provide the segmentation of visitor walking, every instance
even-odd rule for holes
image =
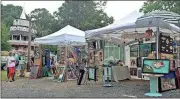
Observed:
[[[15,70],[15,59],[10,51],[8,59],[8,67],[7,71],[8,75],[8,80],[6,80],[11,82],[14,81],[13,78]]]

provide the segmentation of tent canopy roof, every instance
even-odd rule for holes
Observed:
[[[35,40],[46,39],[52,39],[53,37],[57,37],[65,34],[72,35],[81,36],[85,36],[85,32],[76,28],[73,27],[69,25],[67,25],[67,26],[61,29],[56,32],[46,36],[40,38],[36,38]]]
[[[88,31],[86,31],[86,38],[91,39],[98,39],[106,38],[107,41],[109,37],[109,40],[113,41],[114,37],[119,38],[119,44],[121,43],[122,45],[125,41],[125,43],[129,43],[135,41],[135,39],[138,39],[139,35],[144,35],[145,31],[149,28],[153,30],[153,33],[156,33],[157,26],[158,27],[160,28],[160,32],[172,35],[179,33],[180,33],[180,28],[173,24],[171,24],[159,18],[153,17],[149,17],[145,19],[141,20],[137,20],[138,17],[136,17],[134,21],[133,19],[132,22],[124,22],[123,20],[117,24],[115,25],[111,25],[108,29],[104,27],[104,28],[97,29]],[[127,19],[129,18],[125,18],[123,19]]]
[[[75,28],[69,25],[67,25],[67,26],[58,31],[54,33],[40,38],[36,38],[35,41],[35,43],[43,44],[52,45],[64,45],[69,44],[73,45],[82,44],[84,45],[85,41],[85,32]]]

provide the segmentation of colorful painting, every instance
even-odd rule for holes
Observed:
[[[168,74],[169,72],[170,65],[170,61],[166,59],[144,59],[143,64],[143,68],[142,69],[143,73],[154,74]]]
[[[67,80],[75,80],[76,78],[75,73],[74,70],[75,72],[74,68],[68,67],[67,68]]]

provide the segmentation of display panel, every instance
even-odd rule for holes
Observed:
[[[142,71],[143,73],[154,74],[168,74],[170,70],[169,71],[170,65],[170,60],[166,59],[144,59],[143,62],[143,66]]]

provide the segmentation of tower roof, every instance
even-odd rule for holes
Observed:
[[[22,19],[26,19],[25,8],[25,3],[20,17]]]

